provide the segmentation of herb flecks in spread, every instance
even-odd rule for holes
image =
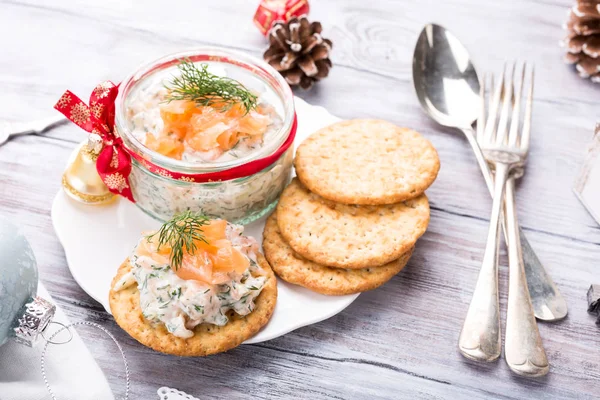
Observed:
[[[156,323],[164,323],[168,331],[178,337],[187,338],[193,336],[193,328],[203,322],[223,326],[228,322],[227,311],[232,310],[241,315],[246,315],[253,311],[255,299],[264,287],[266,278],[260,274],[260,268],[256,261],[258,245],[254,238],[242,236],[243,226],[230,224],[223,220],[209,220],[199,215],[187,212],[166,223],[159,231],[141,238],[129,259],[133,269],[115,284],[114,290],[119,291],[136,284],[140,294],[140,305],[145,318]]]
[[[261,147],[268,133],[276,131],[282,122],[274,108],[238,81],[211,73],[207,63],[198,65],[184,59],[170,78],[164,80],[158,85],[138,93],[136,102],[130,104],[128,112],[134,127],[134,132],[148,148],[173,159],[189,161],[209,162],[231,160]],[[142,133],[135,133],[139,129],[143,129]]]

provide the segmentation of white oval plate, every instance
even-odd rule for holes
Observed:
[[[108,298],[111,282],[119,266],[127,258],[140,236],[141,232],[158,228],[160,223],[147,215],[133,204],[122,198],[107,206],[92,206],[79,203],[71,199],[61,191],[54,198],[52,209],[52,221],[58,237],[65,250],[68,266],[75,280],[83,290],[102,305],[110,313]],[[301,287],[278,280],[278,299],[274,313],[268,324],[256,335],[244,344],[257,343],[273,339],[301,327],[322,321],[342,311],[356,299],[359,295],[335,296],[325,296]],[[314,131],[339,120],[327,112],[324,108],[310,105],[299,98],[295,98],[298,126],[296,144],[300,143]],[[254,236],[261,244],[265,217],[245,227],[245,235]]]

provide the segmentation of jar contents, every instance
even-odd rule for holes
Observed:
[[[148,148],[173,159],[201,163],[212,163],[232,160],[246,155],[258,149],[280,129],[282,121],[275,109],[264,96],[249,89],[236,80],[223,76],[224,72],[213,67],[214,74],[206,63],[198,64],[183,60],[171,74],[157,77],[151,84],[133,94],[128,104],[127,115],[131,123],[132,133]]]

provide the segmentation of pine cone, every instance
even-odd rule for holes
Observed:
[[[564,25],[567,32],[567,36],[563,43],[567,50],[565,57],[565,62],[569,64],[574,64],[579,74],[582,78],[589,78],[596,83],[600,83],[600,0],[577,0],[577,4],[569,10],[567,23]]]
[[[275,23],[269,33],[270,46],[264,54],[264,59],[282,75],[291,86],[299,85],[304,89],[310,88],[314,82],[321,80],[327,76],[332,65],[329,56],[333,43],[327,39],[321,37],[322,25],[318,22],[309,23],[305,16],[298,18],[292,18],[288,23],[280,22]]]

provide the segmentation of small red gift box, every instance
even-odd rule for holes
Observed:
[[[296,17],[308,14],[309,10],[308,0],[262,0],[254,16],[253,20],[261,32],[266,36],[275,21],[287,21],[293,17]]]

